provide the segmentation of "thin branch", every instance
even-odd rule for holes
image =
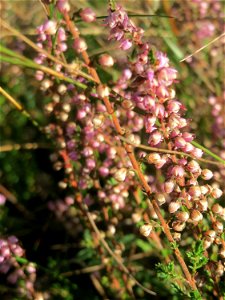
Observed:
[[[214,39],[197,50],[191,54],[187,56],[181,60],[179,61],[182,62],[192,57],[196,54],[200,52],[204,49],[212,44],[223,37],[224,35],[225,37],[225,32],[223,33],[219,36]]]
[[[45,144],[33,143],[27,143],[25,144],[12,144],[0,145],[0,152],[9,152],[15,150],[31,150],[42,149],[46,149],[50,148],[50,145]]]
[[[24,206],[20,203],[18,202],[16,197],[6,188],[2,185],[0,185],[0,193],[1,193],[6,197],[8,201],[14,205],[17,209],[19,211],[27,217],[27,218],[32,219],[34,218],[32,214],[27,210],[25,206]]]
[[[30,120],[34,126],[38,128],[39,131],[43,132],[43,130],[36,120],[32,117],[30,113],[26,110],[25,109],[20,103],[9,94],[1,87],[0,88],[0,92],[13,106]]]
[[[139,148],[144,150],[151,151],[158,153],[174,154],[175,155],[186,156],[199,161],[203,161],[201,162],[217,165],[224,165],[225,163],[211,161],[211,160],[200,158],[196,158],[193,156],[184,152],[177,151],[165,149],[160,148],[156,148],[148,146],[142,145],[143,144],[138,145],[129,141],[130,140],[125,138],[121,136],[120,135],[120,139],[125,142],[131,145],[136,148]]]

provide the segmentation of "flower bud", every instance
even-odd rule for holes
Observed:
[[[117,170],[115,174],[114,173],[114,177],[117,181],[121,182],[125,181],[127,173],[127,169],[126,168],[122,168],[118,170]]]
[[[100,56],[99,60],[99,64],[105,67],[110,67],[114,65],[114,60],[111,56],[107,54],[104,54]]]
[[[141,213],[140,213],[136,212],[138,213],[133,213],[132,215],[132,219],[134,223],[137,223],[142,220],[140,219],[142,218]]]
[[[108,176],[109,173],[109,169],[106,167],[103,166],[99,168],[99,172],[102,177],[104,177]]]
[[[94,123],[94,128],[96,129],[102,126],[102,125],[104,121],[104,116],[102,115],[98,115],[94,117],[92,121],[93,125]]]
[[[177,232],[174,232],[173,235],[174,240],[176,241],[180,241],[181,239],[181,233]]]
[[[211,246],[212,242],[213,241],[205,240],[204,240],[203,244],[203,248],[206,249],[207,249]]]
[[[110,225],[108,226],[107,235],[110,236],[114,236],[116,232],[116,229],[114,225]]]
[[[178,166],[173,167],[171,172],[174,176],[179,177],[183,177],[184,175],[184,168],[182,166],[176,165]]]
[[[134,105],[132,101],[130,100],[125,99],[122,103],[122,107],[127,110],[132,110],[134,107]]]
[[[201,170],[200,166],[195,160],[191,160],[187,165],[187,169],[191,172],[193,173],[200,172]]]
[[[172,228],[176,231],[180,232],[183,231],[184,227],[185,228],[186,225],[187,224],[179,221],[174,221],[172,224]]]
[[[207,211],[208,207],[208,201],[206,200],[200,200],[198,203],[198,204],[200,211]]]
[[[170,181],[166,181],[163,185],[164,192],[169,194],[170,193],[174,190],[175,184],[171,179]]]
[[[203,169],[201,173],[202,178],[205,180],[210,180],[213,176],[213,175],[212,171],[211,171],[207,169]]]
[[[64,112],[69,113],[71,111],[71,107],[69,103],[64,103],[62,106],[62,110],[63,108]]]
[[[65,93],[67,90],[67,86],[63,84],[60,84],[57,89],[58,93],[61,95],[65,94]]]
[[[173,100],[169,100],[167,105],[167,109],[169,113],[178,113],[180,109],[181,105],[181,103],[177,101]]]
[[[165,203],[166,201],[165,197],[161,192],[160,194],[156,194],[155,197],[159,205],[161,205]]]
[[[147,158],[148,163],[153,164],[154,164],[161,160],[161,156],[157,153],[152,153],[148,155]]]
[[[46,91],[48,90],[46,89],[49,89],[53,84],[53,82],[52,81],[48,79],[44,79],[41,83],[41,90]]]
[[[191,187],[190,187],[188,191],[189,195],[195,198],[199,198],[201,195],[201,188],[198,186],[193,186]]]
[[[57,6],[58,10],[62,13],[71,11],[70,10],[70,6],[67,0],[58,0],[57,2]]]
[[[210,190],[210,186],[206,185],[199,187],[201,188],[201,192],[204,196],[205,195],[210,192],[211,188]]]
[[[146,236],[144,237],[148,237],[149,236],[151,232],[153,227],[151,227],[153,226],[149,224],[145,224],[141,226],[139,230],[140,230],[141,235]]]
[[[222,247],[219,252],[219,256],[220,255],[222,259],[225,259],[225,248],[223,247]]]
[[[182,137],[178,137],[175,139],[175,143],[174,143],[176,148],[181,148],[182,149],[186,146],[186,142]]]
[[[80,16],[84,22],[90,23],[94,21],[95,21],[96,17],[96,15],[94,11],[90,8],[84,8],[86,9],[82,9],[80,13],[79,12]]]
[[[102,98],[110,96],[109,95],[109,88],[107,86],[103,85],[98,85],[97,90],[98,95]]]
[[[78,38],[77,38],[74,40],[73,47],[78,53],[85,52],[83,51],[87,50],[87,45],[84,39]]]
[[[202,150],[198,148],[194,148],[191,153],[194,157],[199,158],[201,158],[203,154],[203,151]]]
[[[194,222],[198,222],[202,220],[203,219],[203,215],[197,210],[193,210],[191,213],[190,218],[191,216],[191,218]]]
[[[187,212],[178,212],[177,214],[176,212],[176,217],[179,221],[184,222],[186,222],[189,218],[189,213]]]
[[[218,188],[213,188],[213,190],[211,192],[212,197],[216,199],[220,198],[222,196],[223,192]]]
[[[213,241],[214,240],[216,236],[216,232],[213,230],[209,230],[205,232],[205,236],[211,240]]]
[[[181,206],[180,203],[176,202],[170,202],[168,209],[170,213],[175,213],[180,207]]]
[[[66,112],[60,112],[59,117],[59,119],[63,122],[67,121],[67,120],[69,116]]]
[[[49,20],[48,21],[47,20],[43,26],[43,29],[46,34],[53,35],[56,33],[57,29],[57,23],[55,21]]]
[[[150,136],[148,142],[150,145],[155,146],[159,144],[163,139],[163,138],[162,134],[158,131],[154,131]]]
[[[120,44],[120,48],[125,51],[129,49],[131,46],[132,48],[132,42],[128,39],[124,39]]]
[[[61,189],[65,189],[67,187],[67,183],[63,181],[60,181],[58,184],[58,185]]]
[[[214,204],[212,207],[212,209],[213,213],[217,214],[221,214],[223,211],[223,207],[221,206],[217,203],[218,204]]]
[[[216,220],[213,224],[213,229],[217,232],[222,233],[223,231],[223,224],[221,222],[217,221]]]
[[[215,275],[219,277],[223,276],[224,272],[224,267],[222,263],[220,261],[215,272],[217,274]]]

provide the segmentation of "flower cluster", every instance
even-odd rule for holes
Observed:
[[[207,237],[207,230],[204,244],[207,249],[214,241],[218,244],[221,244],[221,235],[223,232],[223,223],[220,221],[225,219],[225,210],[221,207],[219,213],[215,212],[213,204],[214,200],[220,198],[223,192],[217,186],[201,182],[212,180],[213,175],[212,171],[208,169],[202,169],[199,164],[195,159],[201,158],[203,153],[202,150],[192,145],[194,135],[188,131],[188,121],[183,115],[185,108],[183,104],[177,99],[174,85],[177,81],[177,70],[170,66],[168,58],[166,54],[158,51],[153,51],[148,43],[142,42],[141,38],[137,43],[134,38],[133,40],[138,49],[136,57],[130,65],[129,69],[125,69],[114,90],[133,104],[129,106],[131,113],[135,106],[144,112],[145,116],[144,120],[146,133],[149,134],[148,144],[156,148],[160,146],[168,149],[182,152],[191,155],[194,159],[188,158],[184,155],[180,158],[171,154],[165,154],[153,153],[145,156],[146,160],[149,164],[154,165],[156,169],[161,170],[164,180],[163,184],[154,184],[152,197],[158,201],[159,205],[167,203],[169,213],[172,214],[171,223],[176,239],[180,240],[182,232],[186,226],[194,228],[202,222],[203,218],[208,216],[211,220],[208,224],[208,230],[212,227],[214,231],[215,237],[209,241]],[[114,31],[119,30],[123,30],[126,34],[126,27],[121,27],[120,21],[122,16],[125,21],[127,17],[121,8],[117,7],[113,25]]]
[[[15,236],[11,236],[6,239],[0,239],[0,273],[5,274],[9,283],[13,285],[18,284],[18,289],[21,295],[26,295],[27,299],[33,299],[32,294],[33,296],[34,290],[34,284],[36,277],[36,269],[33,263],[26,263],[21,266],[17,259],[18,258],[23,258],[25,253],[24,249],[20,246],[18,240]],[[21,281],[24,281],[26,284],[20,285]]]

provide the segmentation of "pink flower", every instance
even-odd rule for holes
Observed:
[[[0,194],[0,205],[4,205],[6,201],[6,197],[2,194]]]
[[[148,142],[150,145],[155,146],[159,144],[163,139],[163,135],[158,131],[154,131],[150,136]]]
[[[132,48],[132,42],[128,39],[124,39],[120,44],[120,48],[125,51],[128,50],[131,46]]]
[[[94,11],[90,8],[84,8],[86,9],[82,9],[80,13],[79,13],[83,21],[86,21],[84,22],[90,23],[96,20],[96,15]]]

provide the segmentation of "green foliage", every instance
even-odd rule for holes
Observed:
[[[203,267],[208,262],[208,258],[204,255],[203,241],[196,241],[192,246],[192,250],[186,253],[187,256],[189,260],[189,265],[192,270],[192,273],[195,274],[197,270]]]
[[[160,263],[156,264],[157,277],[164,280],[170,280],[178,277],[176,272],[174,268],[174,262],[170,262],[167,264]]]

